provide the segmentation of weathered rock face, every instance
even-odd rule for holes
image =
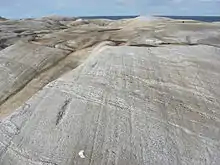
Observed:
[[[139,48],[123,47],[111,47],[103,48],[91,56],[89,60],[80,67],[51,83],[27,102],[13,114],[2,122],[2,147],[3,152],[0,164],[57,164],[62,165],[81,164],[108,164],[112,162],[118,164],[219,164],[219,130],[220,88],[220,78],[219,74],[220,68],[220,62],[219,49],[207,46],[170,46],[158,48]],[[82,159],[78,155],[79,150],[85,150],[86,159]]]
[[[34,32],[19,38],[15,35],[13,40],[6,39],[10,44],[4,46],[0,52],[0,158],[0,165],[69,165],[76,164],[80,165],[113,164],[125,165],[144,164],[219,164],[220,154],[219,130],[220,124],[220,59],[219,24],[211,23],[165,19],[155,19],[147,20],[143,18],[116,21],[104,20],[79,20],[75,18],[53,17],[17,21],[18,26],[27,27]],[[0,28],[11,29],[8,34],[13,35],[13,28],[17,26],[7,20]],[[32,30],[31,23],[38,24]],[[47,26],[49,21],[51,26]],[[27,36],[32,38],[27,40]]]
[[[1,77],[0,86],[0,104],[4,101],[11,95],[24,86],[25,86],[25,84],[31,80],[38,74],[50,67],[70,53],[70,52],[66,50],[54,49],[47,47],[39,45],[37,45],[29,43],[18,43],[5,49],[0,52],[0,69],[1,67],[0,73]]]

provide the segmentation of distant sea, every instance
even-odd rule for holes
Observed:
[[[220,16],[161,16],[163,17],[167,17],[173,19],[187,19],[190,20],[188,19],[193,20],[201,21],[208,22],[220,22]]]
[[[155,16],[158,17],[165,17],[173,19],[186,19],[195,20],[207,22],[220,22],[220,16]],[[90,16],[88,17],[82,17],[80,18],[89,19],[109,19],[114,20],[125,19],[139,17],[137,16]]]

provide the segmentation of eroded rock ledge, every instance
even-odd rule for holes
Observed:
[[[54,17],[35,19],[13,20],[0,21],[0,92],[0,165],[7,165],[15,164],[22,165],[57,165],[126,164],[218,164],[220,156],[220,144],[219,140],[220,114],[220,25],[216,23],[207,23],[195,21],[188,21],[159,18],[149,19],[142,17],[131,19],[114,21],[110,20],[85,20],[74,18]],[[83,150],[86,158],[81,158],[78,153]]]

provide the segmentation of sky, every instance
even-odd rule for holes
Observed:
[[[39,17],[51,15],[74,16],[98,16],[131,15],[144,15],[148,16],[153,15],[180,15],[189,16],[212,15],[216,15],[220,16],[220,0],[0,0],[0,16],[8,18],[22,18]]]

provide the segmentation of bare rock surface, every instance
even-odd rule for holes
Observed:
[[[0,104],[4,101],[11,95],[13,94],[21,88],[28,82],[34,78],[36,74],[38,74],[50,67],[63,58],[70,52],[66,50],[53,49],[51,48],[33,44],[29,43],[18,43],[5,49],[1,51],[0,52],[0,74],[1,78],[0,83]]]
[[[13,114],[2,122],[2,147],[1,164],[57,164],[62,165],[81,164],[162,164],[218,164],[220,152],[219,147],[219,117],[220,102],[219,98],[220,92],[220,76],[218,72],[220,68],[220,62],[219,49],[207,46],[170,46],[158,48],[140,48],[124,46],[120,47],[103,47],[91,55],[89,59],[80,67],[49,84],[41,91],[34,96]],[[82,159],[78,155],[79,150],[85,150],[86,159]]]
[[[18,20],[0,20],[0,165],[7,165],[105,165],[115,164],[122,165],[165,164],[207,164],[218,165],[220,160],[220,57],[220,23],[208,23],[191,20],[175,20],[164,18],[153,18],[140,17],[115,21],[109,20],[86,20],[73,17],[48,16],[41,18],[34,18]]]

